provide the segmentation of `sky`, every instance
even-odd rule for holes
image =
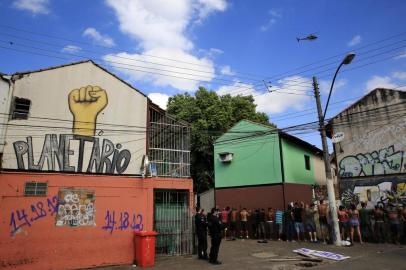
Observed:
[[[343,66],[336,80],[327,115],[331,118],[370,91],[378,87],[394,88],[406,91],[406,19],[404,15],[406,1],[398,0],[387,1],[317,0],[312,1],[290,0],[281,1],[263,0],[170,0],[107,0],[91,1],[69,0],[11,0],[0,2],[0,72],[9,74],[19,71],[33,70],[88,59],[92,59],[119,76],[150,97],[152,101],[165,108],[168,97],[181,93],[193,94],[200,85],[219,94],[244,95],[254,95],[257,111],[265,112],[280,129],[317,120],[316,107],[311,80],[314,75],[318,78],[322,101],[324,106],[335,70],[347,53],[354,52],[356,56],[351,64]],[[291,133],[317,146],[322,146],[317,130],[311,133],[295,131]],[[311,35],[318,36],[316,40],[296,40]]]

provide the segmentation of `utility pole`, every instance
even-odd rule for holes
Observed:
[[[320,136],[321,134],[323,152],[323,156],[325,167],[325,171],[327,179],[326,180],[327,189],[329,202],[329,207],[333,221],[334,226],[333,227],[335,239],[334,245],[341,246],[341,238],[339,228],[337,211],[336,204],[335,196],[334,185],[331,172],[331,167],[329,159],[329,152],[327,143],[326,132],[326,128],[324,122],[324,118],[320,98],[320,94],[318,86],[317,78],[313,76],[313,83],[314,91],[317,107],[319,122]]]

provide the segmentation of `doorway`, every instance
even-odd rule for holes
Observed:
[[[179,255],[192,254],[194,241],[193,224],[193,214],[189,206],[189,192],[186,190],[171,190],[162,189],[154,191],[154,229],[158,234],[156,244],[156,255]]]

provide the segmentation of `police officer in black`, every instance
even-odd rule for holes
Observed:
[[[211,235],[211,245],[209,257],[210,257],[209,262],[213,264],[221,264],[221,263],[218,259],[218,254],[222,236],[223,225],[220,218],[219,217],[219,210],[214,208],[211,210],[211,214],[210,217],[208,221],[209,231],[210,237]]]
[[[207,254],[207,221],[206,217],[204,213],[204,209],[201,209],[197,208],[197,212],[195,216],[195,224],[196,232],[198,243],[198,258],[201,259],[208,259]]]

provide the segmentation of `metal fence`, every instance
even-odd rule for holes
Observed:
[[[153,108],[150,108],[149,113],[150,124],[149,133],[149,146],[148,157],[152,168],[152,174],[156,174],[156,176],[177,177],[190,177],[190,126],[185,122],[177,119]]]
[[[188,203],[188,193],[183,191],[156,191],[155,194],[154,219],[154,230],[158,232],[156,247],[156,253],[159,255],[179,255],[192,254],[194,249],[193,216]]]

